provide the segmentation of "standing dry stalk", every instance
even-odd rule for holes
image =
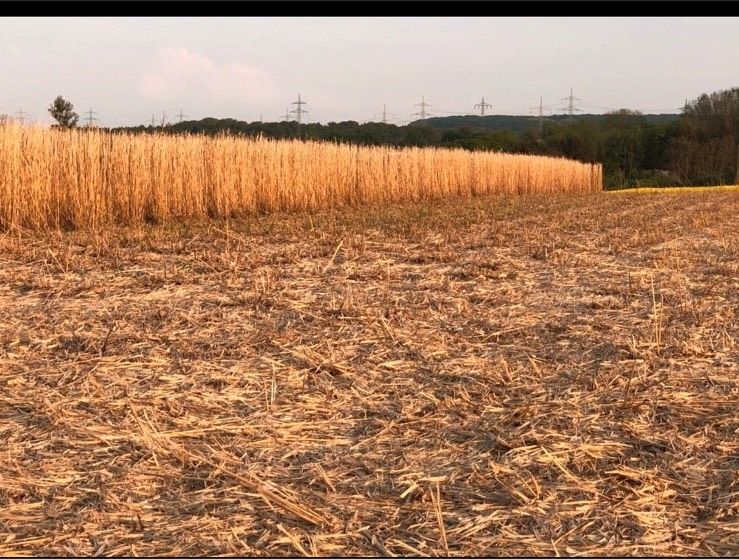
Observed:
[[[97,130],[54,130],[10,124],[0,125],[0,228],[7,229],[17,226],[32,228],[99,228],[111,224],[130,224],[165,221],[180,218],[228,218],[265,211],[303,211],[362,204],[385,203],[492,194],[568,194],[594,192],[602,189],[602,166],[558,158],[490,152],[470,152],[459,149],[370,147],[293,140],[153,134],[112,134]]]

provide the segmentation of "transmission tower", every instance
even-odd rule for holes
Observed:
[[[540,102],[538,107],[531,107],[529,112],[538,111],[539,131],[539,135],[541,138],[543,131],[544,112],[547,111],[548,113],[552,108],[543,106],[543,99],[544,98],[540,97]]]
[[[180,111],[177,115],[174,115],[178,118],[178,122],[181,123],[185,117],[189,116],[184,114],[183,113],[181,108]]]
[[[87,116],[85,120],[87,121],[87,127],[90,128],[94,126],[93,122],[99,120],[92,115],[98,114],[94,111],[93,111],[92,107],[87,111],[83,113],[87,115]]]
[[[380,122],[386,124],[388,123],[388,119],[392,120],[394,116],[394,115],[386,110],[386,106],[387,105],[383,104],[383,109],[381,113],[375,113],[373,119],[377,119],[379,115],[380,117]]]
[[[425,102],[425,95],[422,95],[422,102],[414,105],[415,106],[419,106],[420,108],[419,112],[413,113],[412,112],[412,116],[420,116],[420,120],[423,120],[430,116],[426,109],[428,107],[432,107],[431,104]]]
[[[485,110],[488,108],[492,108],[492,104],[486,103],[484,97],[482,97],[482,99],[480,103],[474,105],[474,108],[479,108],[480,110],[480,116],[485,116]]]
[[[20,123],[24,123],[25,119],[25,114],[27,114],[21,107],[16,113],[18,116],[18,120]]]
[[[569,116],[569,123],[571,126],[572,122],[573,114],[576,112],[582,112],[582,109],[576,106],[576,101],[581,103],[581,99],[573,96],[573,90],[571,89],[570,95],[561,99],[562,101],[566,101],[568,102],[567,106],[562,108]]]
[[[299,93],[298,100],[292,103],[292,105],[297,105],[297,108],[289,112],[292,113],[296,113],[298,125],[300,125],[302,121],[302,115],[308,112],[308,111],[302,108],[302,105],[306,105],[307,103],[301,100],[301,97]]]
[[[163,110],[162,112],[161,127],[164,128],[166,122],[166,118],[167,116],[166,111]]]

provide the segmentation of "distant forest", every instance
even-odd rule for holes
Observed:
[[[292,121],[266,123],[208,118],[158,127],[146,126],[118,128],[112,130],[142,133],[157,131],[214,135],[221,133],[234,135],[305,139],[341,142],[364,145],[432,146],[568,157],[582,161],[603,163],[605,188],[621,188],[645,185],[662,186],[739,184],[739,87],[704,95],[686,104],[681,114],[647,115],[625,109],[602,115],[559,115],[539,121],[538,117],[522,116],[458,116],[430,118],[403,126],[373,122],[362,124],[352,121],[302,124]]]

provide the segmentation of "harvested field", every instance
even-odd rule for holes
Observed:
[[[104,233],[8,233],[0,238],[0,554],[105,555],[460,555],[587,554],[610,555],[737,555],[739,543],[739,192],[708,192],[457,199],[441,202],[218,222],[111,229]]]

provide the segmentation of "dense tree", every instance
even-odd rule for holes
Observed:
[[[727,90],[701,95],[698,99],[686,105],[681,116],[671,154],[670,168],[685,181],[723,184],[739,182],[739,87]]]

